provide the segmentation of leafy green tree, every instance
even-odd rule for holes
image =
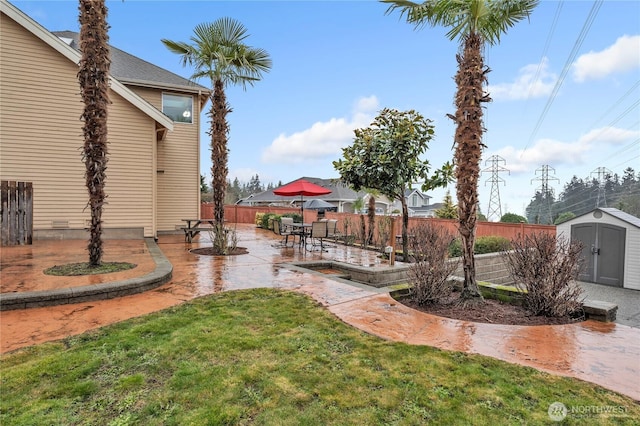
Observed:
[[[554,225],[558,225],[571,219],[575,218],[576,216],[574,213],[570,212],[562,212],[557,218],[554,222]]]
[[[226,99],[225,86],[229,84],[239,84],[246,89],[247,84],[252,85],[261,79],[263,72],[268,72],[273,64],[266,50],[249,46],[244,42],[248,36],[246,28],[239,22],[231,18],[221,18],[211,23],[205,23],[197,25],[189,43],[162,39],[163,44],[172,52],[181,56],[182,66],[192,66],[196,69],[191,77],[192,81],[208,77],[213,87],[209,114],[210,122],[211,152],[213,184],[214,217],[217,227],[222,229],[224,222],[224,206],[228,169],[228,154],[227,139],[229,128],[226,116],[232,111]]]
[[[507,223],[527,223],[527,219],[525,217],[512,213],[506,213],[500,218],[500,222]]]
[[[411,187],[412,182],[425,181],[422,187],[423,191],[446,186],[452,175],[452,166],[448,163],[429,177],[430,166],[429,161],[419,159],[426,151],[434,133],[432,122],[413,110],[401,112],[397,110],[384,108],[368,128],[356,129],[354,143],[350,146],[343,148],[343,159],[333,162],[334,167],[340,174],[341,180],[352,186],[356,191],[366,188],[373,188],[389,198],[401,201],[403,222],[402,231],[402,242],[404,258],[408,260],[408,240],[407,236],[408,220],[408,209],[404,191]]]
[[[82,114],[84,143],[83,156],[86,185],[89,195],[88,205],[91,213],[90,236],[88,247],[90,267],[101,266],[103,253],[102,230],[102,212],[106,197],[104,189],[108,159],[107,138],[107,120],[109,97],[110,52],[108,42],[107,8],[104,0],[79,0],[80,48],[82,55],[79,66],[78,77],[81,97],[84,104],[84,109]]]
[[[463,300],[483,300],[477,284],[474,254],[478,198],[478,183],[482,150],[484,146],[482,139],[484,129],[482,104],[491,100],[483,87],[487,81],[488,68],[484,63],[483,50],[485,44],[496,45],[500,40],[500,36],[522,19],[527,18],[538,4],[538,0],[428,0],[418,4],[407,0],[382,0],[390,4],[387,14],[399,8],[402,16],[406,16],[408,22],[418,27],[429,26],[441,26],[449,28],[447,35],[451,41],[459,37],[460,51],[457,58],[459,68],[455,78],[457,89],[455,97],[456,115],[448,115],[457,124],[454,138],[459,222],[459,232],[462,238],[464,279],[463,289],[461,296]]]
[[[447,191],[443,201],[443,206],[435,211],[436,218],[447,219],[458,219],[458,210],[457,206],[453,204],[451,195],[449,191]]]

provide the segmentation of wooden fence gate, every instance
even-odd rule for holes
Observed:
[[[1,197],[0,222],[1,236],[1,246],[6,246],[32,244],[33,226],[33,204],[32,200],[33,190],[31,182],[24,182],[8,181],[2,180],[0,189]]]

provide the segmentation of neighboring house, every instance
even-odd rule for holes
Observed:
[[[330,203],[336,207],[338,212],[353,212],[353,204],[357,198],[365,198],[366,192],[357,192],[341,183],[336,179],[325,179],[310,177],[303,177],[301,178],[333,191],[329,194],[320,196],[310,197],[305,196],[303,200],[314,199],[321,199]],[[269,205],[273,206],[300,207],[301,197],[297,196],[293,197],[286,197],[275,195],[271,189],[260,193],[251,195],[243,199],[239,200],[236,204],[240,205],[257,206],[265,206]]]
[[[305,200],[315,198],[321,199],[332,204],[337,208],[337,212],[341,212],[354,213],[354,202],[359,198],[363,198],[363,209],[358,213],[365,214],[368,208],[368,200],[371,195],[364,191],[357,192],[346,186],[337,179],[326,179],[310,177],[303,177],[301,178],[331,190],[331,194],[313,197],[304,197]],[[248,197],[240,200],[236,204],[241,205],[258,206],[262,205],[281,206],[291,206],[300,207],[300,197],[284,197],[273,194],[273,190],[268,190]],[[379,195],[375,197],[376,213],[386,215],[403,211],[399,201],[391,201],[387,197]],[[420,194],[417,202],[420,206],[410,207],[410,216],[418,216],[418,214],[412,214],[412,208],[416,208],[419,212],[426,211],[437,208],[438,205],[428,206],[430,197],[417,190],[407,191],[408,201],[411,202],[414,193]],[[427,206],[423,206],[426,201]],[[424,217],[434,217],[432,215]]]
[[[5,0],[0,0],[0,176],[3,181],[32,182],[34,238],[85,238],[90,213],[86,206],[88,198],[81,155],[83,144],[81,115],[83,109],[77,77],[80,54],[78,50],[77,33],[67,31],[51,33]],[[137,236],[154,237],[164,231],[173,231],[182,224],[182,219],[199,217],[200,203],[199,143],[201,110],[209,97],[209,89],[112,47],[111,83],[108,122],[109,159],[105,189],[107,200],[103,213],[105,236]]]
[[[556,232],[559,237],[569,238],[582,244],[582,257],[583,263],[579,278],[580,280],[613,286],[640,290],[640,219],[617,209],[601,207],[557,225]]]
[[[436,217],[435,212],[442,204],[430,204],[431,196],[423,193],[417,189],[407,189],[405,192],[405,197],[410,217]],[[400,201],[396,200],[391,207],[392,210],[402,212],[402,207]]]

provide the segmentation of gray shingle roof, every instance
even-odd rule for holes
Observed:
[[[112,76],[122,83],[126,84],[143,86],[164,88],[196,93],[201,92],[210,93],[209,89],[180,76],[121,50],[113,46],[110,46],[112,64],[110,71]],[[79,33],[71,31],[57,31],[52,33],[58,37],[66,41],[70,41],[69,45],[79,51]]]
[[[304,197],[305,200],[311,198],[324,200],[329,202],[348,201],[353,201],[360,197],[363,197],[367,193],[362,191],[358,192],[354,191],[350,188],[341,183],[336,179],[326,179],[310,177],[301,177],[303,179],[333,191],[329,194],[312,197]],[[300,196],[283,196],[275,195],[271,189],[254,195],[238,202],[238,204],[261,203],[279,203],[299,200]]]

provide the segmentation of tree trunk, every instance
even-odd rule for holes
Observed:
[[[367,241],[367,245],[374,245],[375,216],[375,197],[370,196],[368,203],[368,222]]]
[[[84,141],[83,158],[85,165],[85,177],[89,198],[88,205],[91,213],[90,236],[88,247],[90,266],[100,266],[103,254],[102,233],[102,210],[106,197],[104,188],[108,158],[107,141],[107,119],[109,99],[109,81],[110,59],[108,40],[107,10],[104,0],[79,0],[80,46],[82,54],[78,75],[81,95],[84,105],[82,116]]]
[[[459,231],[462,241],[464,279],[463,290],[460,297],[464,300],[474,299],[482,300],[476,279],[474,252],[478,197],[478,183],[482,150],[483,120],[482,103],[491,100],[482,92],[488,70],[484,65],[482,54],[482,39],[478,34],[472,33],[464,39],[463,53],[457,56],[459,69],[455,79],[457,87],[457,91],[455,100],[456,108],[455,154],[459,224]]]
[[[209,134],[211,138],[212,184],[212,189],[214,221],[218,227],[224,226],[224,205],[226,190],[228,170],[228,150],[227,146],[228,126],[226,116],[231,111],[227,103],[224,88],[224,83],[220,80],[214,81],[214,91],[212,96],[210,114],[211,126]]]
[[[402,243],[403,261],[409,263],[408,240],[408,222],[409,216],[407,203],[405,197],[401,197],[402,213]]]

